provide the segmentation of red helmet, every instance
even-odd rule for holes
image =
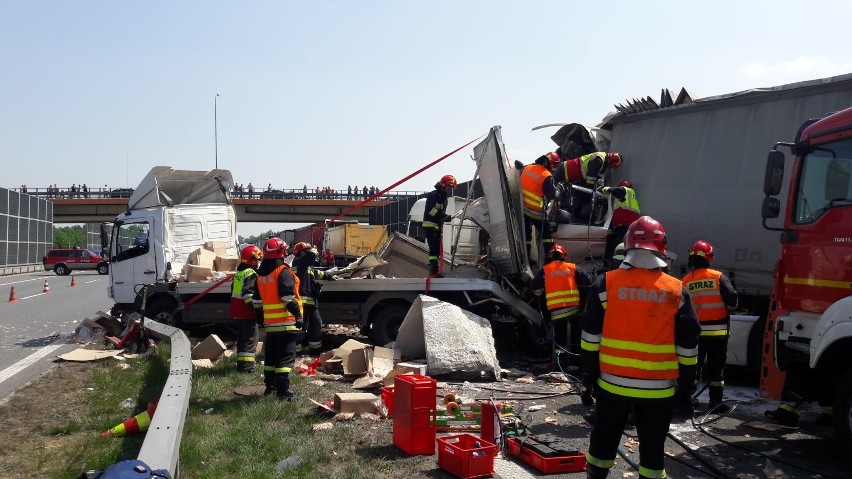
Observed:
[[[616,152],[611,152],[606,154],[606,158],[610,160],[610,166],[614,169],[618,169],[623,163],[623,158],[621,154]]]
[[[260,248],[254,245],[248,245],[242,249],[240,256],[241,262],[253,266],[257,266],[260,262],[263,257],[263,253]]]
[[[287,247],[288,247],[285,241],[280,238],[274,237],[267,240],[264,246],[263,251],[263,255],[264,259],[269,259],[282,258],[286,255]]]
[[[293,248],[293,255],[298,256],[303,252],[311,249],[311,245],[308,243],[304,242],[300,242],[295,244]]]
[[[549,167],[551,170],[556,168],[559,164],[561,160],[557,152],[550,152],[545,155],[548,158],[549,162]]]
[[[627,180],[624,180],[619,183],[618,184],[619,187],[633,188],[633,185],[631,181]]]
[[[450,175],[444,175],[437,184],[441,187],[445,187],[450,186],[448,187],[455,188],[457,185],[457,181],[454,176]]]
[[[657,252],[661,254],[666,254],[667,250],[667,241],[665,231],[661,224],[650,216],[642,216],[630,225],[624,239],[625,249],[627,251],[634,249],[643,249]]]
[[[561,255],[563,259],[567,257],[567,255],[566,251],[563,246],[562,246],[558,244],[554,244],[550,250],[549,254],[550,254],[551,258],[555,258],[555,255]]]
[[[699,240],[692,246],[689,252],[689,256],[697,256],[704,257],[708,262],[712,262],[714,258],[714,252],[712,247],[707,241]]]

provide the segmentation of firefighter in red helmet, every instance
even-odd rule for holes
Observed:
[[[700,327],[688,292],[680,280],[665,273],[666,236],[662,225],[651,217],[643,216],[630,225],[625,236],[626,255],[621,267],[599,276],[590,289],[583,315],[581,347],[584,389],[593,390],[596,404],[596,420],[591,433],[587,457],[587,477],[593,479],[606,478],[613,463],[631,407],[636,410],[636,428],[641,445],[639,471],[640,478],[666,478],[664,463],[664,446],[676,403],[691,407],[691,395],[696,367]]]
[[[724,372],[729,334],[730,318],[730,310],[736,309],[738,302],[737,294],[728,277],[719,271],[710,268],[710,264],[714,259],[714,251],[710,243],[699,239],[692,247],[689,252],[688,266],[692,269],[684,277],[682,281],[689,292],[701,326],[701,333],[699,344],[696,381],[709,381],[709,408],[718,413],[727,413],[731,408],[723,402]]]
[[[603,194],[608,194],[614,197],[612,218],[610,224],[610,231],[607,237],[604,258],[611,261],[617,245],[622,242],[630,224],[640,217],[640,208],[637,195],[632,183],[628,180],[623,180],[615,187],[601,187],[598,191]]]
[[[304,324],[299,279],[284,261],[287,251],[287,244],[281,238],[273,237],[266,241],[263,250],[263,259],[258,269],[258,287],[253,299],[255,307],[263,309],[264,325],[266,331],[264,373],[265,390],[264,395],[276,394],[279,399],[290,401],[296,397],[290,389],[290,380],[289,375],[295,364],[295,354],[296,343],[300,339]]]
[[[554,173],[554,181],[561,185],[575,185],[584,187],[594,191],[598,185],[598,181],[602,180],[610,169],[617,170],[624,163],[624,157],[620,153],[598,151],[578,157],[564,160]],[[584,192],[578,192],[571,213],[580,220],[588,219],[590,214],[588,207],[591,201],[591,195]]]
[[[250,373],[254,371],[255,363],[255,356],[258,340],[258,319],[262,323],[262,312],[254,308],[252,299],[257,288],[257,281],[256,270],[263,256],[262,250],[254,245],[246,245],[240,252],[240,263],[232,281],[232,291],[230,303],[230,316],[237,321],[237,344],[236,367],[239,372]]]
[[[587,291],[590,281],[584,271],[571,262],[563,246],[555,243],[549,251],[550,261],[535,274],[530,285],[532,291],[537,297],[544,293],[546,317],[547,322],[552,330],[554,341],[552,355],[555,365],[557,365],[562,352],[578,352],[569,350],[569,343],[576,344],[579,338],[579,329],[576,323],[584,296],[580,293]],[[569,330],[577,333],[577,341],[568,341],[569,323],[573,326]]]
[[[446,213],[448,196],[457,185],[455,177],[451,175],[444,175],[435,185],[435,189],[427,194],[423,220],[422,225],[424,229],[428,250],[429,272],[430,276],[435,276],[439,275],[439,257],[441,250],[442,226],[444,221],[447,221],[451,217]]]
[[[300,283],[300,293],[303,303],[303,309],[305,320],[305,332],[304,339],[297,344],[296,349],[297,353],[308,353],[315,358],[322,352],[322,320],[318,307],[318,301],[322,285],[318,280],[334,281],[335,277],[320,270],[313,268],[317,261],[318,252],[311,244],[304,242],[298,242],[293,249],[294,258],[292,264]]]

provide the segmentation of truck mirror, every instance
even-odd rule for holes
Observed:
[[[780,202],[777,198],[766,196],[763,201],[761,210],[761,214],[764,219],[768,219],[777,218],[780,213]]]
[[[764,183],[764,193],[768,196],[775,196],[780,193],[783,179],[785,158],[784,154],[777,150],[773,150],[768,153]]]

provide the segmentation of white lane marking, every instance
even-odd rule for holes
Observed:
[[[40,293],[33,295],[20,298],[19,299],[23,300],[35,297],[42,295],[49,294],[42,292],[44,293]]]
[[[37,281],[41,279],[42,278],[33,278],[31,279],[22,280],[18,281],[14,281],[0,284],[0,286],[4,286],[9,285],[26,282],[33,281]]]
[[[58,341],[44,347],[27,357],[8,367],[0,372],[0,384],[33,364],[37,361],[59,348],[66,343]]]
[[[99,281],[99,279],[93,279],[95,280],[87,281],[83,284],[87,284]]]

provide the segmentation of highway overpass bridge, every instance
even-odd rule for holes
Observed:
[[[334,199],[285,199],[235,198],[233,202],[238,222],[316,223],[333,218],[358,204],[362,200]],[[53,205],[53,220],[54,224],[71,223],[95,223],[109,221],[127,210],[128,198],[50,198]],[[346,219],[367,223],[370,208],[382,206],[395,202],[398,198],[373,200],[358,208],[348,215]]]

